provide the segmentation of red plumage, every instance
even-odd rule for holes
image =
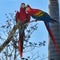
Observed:
[[[23,22],[26,23],[30,21],[30,15],[29,15],[25,12],[25,8],[20,7],[20,12],[17,12],[16,15],[16,21],[20,22],[18,21],[20,21],[21,24]],[[23,51],[23,47],[24,35],[25,34],[24,31],[24,29],[22,33],[23,34],[19,34],[18,47],[19,52],[21,59],[22,57],[23,53],[22,55]],[[24,4],[24,3],[23,2],[23,4]],[[19,30],[20,32],[20,29]]]
[[[28,4],[27,6],[26,9],[26,13],[27,11],[29,15],[33,15],[38,14],[42,12],[40,9],[35,9],[31,8]]]
[[[22,8],[20,8],[20,12],[17,12],[16,15],[16,20],[18,21],[19,20],[21,22],[28,21],[26,22],[30,21],[30,15],[24,11],[26,10]]]
[[[23,22],[26,20],[26,13],[24,9],[22,8],[20,8],[20,12],[17,12],[16,15],[16,20],[20,20],[18,21]]]
[[[23,53],[23,47],[24,35],[25,37],[24,31],[19,38],[18,43],[18,48],[20,56],[21,58],[23,56],[22,51]]]

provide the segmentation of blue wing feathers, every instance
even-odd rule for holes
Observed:
[[[43,15],[41,16],[32,15],[33,18],[35,19],[44,21],[53,23],[54,22],[58,23],[57,22],[57,21],[51,18],[46,12],[42,12]]]

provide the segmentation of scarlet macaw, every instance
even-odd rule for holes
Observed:
[[[30,15],[27,14],[25,10],[25,3],[22,3],[20,8],[20,12],[17,12],[16,15],[16,22],[19,22],[20,23],[19,34],[19,39],[18,44],[18,48],[20,55],[21,59],[22,58],[23,48],[23,43],[25,34],[24,32],[25,28],[23,27],[22,27],[24,23],[26,23],[30,21]]]
[[[38,9],[35,9],[31,8],[28,4],[26,7],[26,11],[31,17],[32,15],[32,19],[33,18],[40,21],[40,20],[43,21],[44,21],[44,23],[49,33],[49,34],[51,37],[55,47],[57,50],[58,51],[59,51],[58,46],[54,37],[51,29],[50,28],[49,23],[52,23],[57,22],[57,21],[51,18],[47,13],[43,11]]]

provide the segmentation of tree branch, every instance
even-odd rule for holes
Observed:
[[[18,24],[14,26],[7,39],[0,47],[0,52],[5,48],[12,39],[11,39],[16,31]]]

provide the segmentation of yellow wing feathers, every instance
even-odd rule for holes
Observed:
[[[43,13],[39,11],[39,12],[34,15],[38,17],[43,15]]]

